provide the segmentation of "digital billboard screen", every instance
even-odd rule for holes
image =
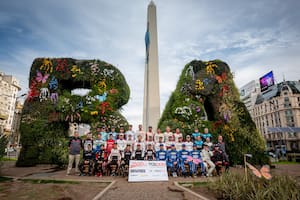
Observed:
[[[260,80],[260,84],[261,92],[268,90],[268,88],[269,88],[274,85],[274,78],[273,73],[271,70],[270,72],[266,74],[259,79]]]

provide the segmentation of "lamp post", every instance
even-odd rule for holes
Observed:
[[[252,156],[252,154],[244,154],[244,165],[245,175],[245,179],[247,183],[247,164],[246,166],[247,160],[246,159],[247,157],[251,158]]]

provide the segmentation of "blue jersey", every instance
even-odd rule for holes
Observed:
[[[178,152],[175,150],[170,150],[167,155],[167,160],[170,162],[175,162],[176,161],[177,163],[178,159]]]
[[[167,159],[167,155],[168,155],[167,151],[164,150],[160,150],[156,152],[156,159],[159,160],[166,160]]]
[[[191,151],[191,154],[192,158],[197,159],[201,159],[201,155],[199,150],[195,150]]]
[[[196,144],[197,148],[202,148],[203,144],[203,141],[201,140],[196,140],[195,139],[194,144]]]
[[[102,136],[102,140],[107,141],[108,139],[108,133],[106,132],[100,132],[101,136]]]
[[[207,136],[208,137],[212,138],[212,135],[209,133],[203,133],[202,135],[203,141],[206,141]]]
[[[93,145],[93,151],[96,152],[100,151],[101,144],[102,145],[106,146],[105,145],[105,141],[101,139],[102,140],[97,139],[95,140],[94,141],[94,145],[93,143],[94,147]]]
[[[117,138],[117,133],[115,132],[111,132],[108,134],[112,134],[113,138],[113,140],[116,140]]]
[[[181,161],[185,161],[186,160],[189,155],[190,157],[190,152],[186,150],[183,150],[179,151],[179,158]]]
[[[200,134],[198,131],[197,133],[195,132],[191,134],[193,135],[192,136],[195,141],[197,137],[201,135]]]

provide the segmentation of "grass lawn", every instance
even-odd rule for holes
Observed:
[[[278,161],[280,162],[276,162],[272,164],[287,164],[291,165],[298,164],[299,166],[300,162],[290,161]]]

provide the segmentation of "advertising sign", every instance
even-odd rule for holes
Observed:
[[[273,73],[271,70],[270,72],[266,74],[258,80],[260,80],[261,93],[262,92],[268,90],[270,87],[274,85],[274,78]]]
[[[168,181],[168,176],[166,162],[164,161],[148,161],[134,160],[130,160],[129,167],[128,183],[129,182],[134,182],[153,181]]]

